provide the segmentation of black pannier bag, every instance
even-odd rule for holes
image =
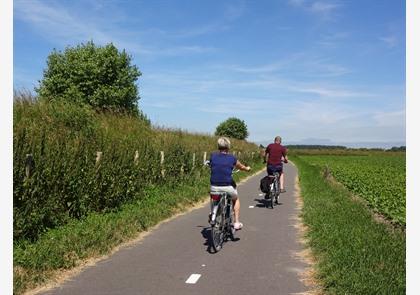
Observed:
[[[268,176],[264,176],[260,181],[260,190],[264,193],[268,193],[270,190],[270,185],[272,181],[272,178]]]

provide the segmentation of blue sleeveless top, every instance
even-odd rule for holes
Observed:
[[[211,153],[210,159],[211,175],[210,181],[211,185],[218,186],[228,186],[232,185],[233,180],[232,175],[232,171],[236,165],[237,161],[236,157],[232,155],[219,152]]]

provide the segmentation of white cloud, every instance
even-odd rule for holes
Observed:
[[[281,60],[283,61],[279,61],[263,65],[254,66],[254,67],[238,65],[234,65],[225,67],[226,68],[231,69],[229,70],[245,73],[269,73],[278,71],[287,67],[291,60]]]
[[[317,43],[325,48],[329,48],[330,49],[335,48],[342,44],[344,40],[350,36],[350,33],[346,32],[334,32],[336,33],[324,34],[322,35]]]
[[[335,12],[342,6],[341,3],[334,1],[321,0],[317,1],[309,0],[289,0],[289,4],[294,7],[300,8],[307,12],[318,16],[322,19],[327,20],[332,20],[335,16]]]
[[[304,122],[309,122],[314,125],[320,126],[321,125],[327,125],[336,124],[341,121],[349,120],[352,117],[358,116],[346,106],[339,103],[332,103],[317,99],[315,99],[311,101],[298,102],[294,104],[293,108],[293,112],[297,121]]]
[[[188,38],[195,37],[222,31],[229,29],[229,25],[224,24],[220,23],[213,23],[209,24],[205,24],[201,26],[198,26],[173,32],[172,31],[169,35],[173,38]]]
[[[373,118],[378,126],[384,126],[382,127],[391,126],[404,126],[405,124],[406,118],[406,114],[405,110],[397,110],[399,111],[381,112],[374,112],[373,114]]]
[[[130,31],[130,29],[119,27],[118,20],[112,21],[107,16],[89,16],[95,21],[90,21],[80,16],[77,10],[70,10],[60,6],[56,3],[52,5],[41,1],[34,0],[32,1],[15,1],[14,7],[15,11],[15,17],[30,24],[41,35],[54,44],[58,44],[61,46],[74,45],[74,43],[83,42],[93,40],[95,43],[104,44],[111,42],[117,46],[125,49],[129,52],[138,54],[144,56],[172,56],[196,53],[205,53],[214,52],[216,48],[194,45],[174,45],[157,43],[153,45],[145,46],[141,45],[141,36],[145,34],[143,31]],[[157,33],[152,29],[148,29],[145,33]],[[158,30],[161,34],[165,34],[163,30]]]
[[[364,97],[362,98],[371,97],[375,97],[376,95],[372,93],[354,91],[343,88],[337,88],[321,86],[313,85],[315,86],[310,86],[294,87],[293,90],[297,92],[310,93],[315,94],[322,97],[332,97],[336,98],[345,97]]]
[[[314,99],[310,101],[305,101],[295,102],[289,110],[291,117],[279,124],[284,132],[285,137],[293,141],[309,137],[326,138],[335,142],[353,142],[362,141],[366,142],[394,140],[400,140],[404,138],[405,134],[405,111],[401,110],[393,112],[378,112],[373,109],[363,107],[357,108],[356,105],[343,103],[339,101],[331,101],[324,99]]]
[[[384,37],[380,37],[379,39],[385,43],[388,47],[392,48],[397,46],[399,42],[399,41],[396,35],[391,35]]]
[[[241,17],[244,13],[246,8],[245,1],[241,0],[240,0],[235,3],[236,2],[229,2],[226,6],[224,12],[224,17],[229,21],[233,21]]]
[[[13,73],[14,87],[15,89],[19,89],[27,87],[31,87],[32,88],[26,90],[33,91],[34,87],[38,86],[37,80],[42,78],[40,76],[38,77],[37,78],[35,74],[28,71],[19,67],[14,66]],[[42,75],[41,71],[39,74]]]
[[[310,6],[310,10],[316,13],[327,14],[328,14],[337,9],[340,5],[336,4],[337,3],[332,3],[324,1],[317,1],[311,4],[313,5]]]
[[[298,7],[303,5],[305,2],[305,0],[289,0],[289,4],[293,6],[298,6]]]
[[[290,72],[302,77],[316,77],[314,78],[337,77],[353,72],[350,69],[342,65],[334,63],[334,62],[327,58],[320,58],[312,54],[302,52],[298,52],[268,63],[251,66],[252,65],[225,65],[227,64],[220,65],[216,65],[213,67],[241,73],[267,74],[274,73],[284,74],[285,75],[290,76]]]
[[[249,97],[245,99],[237,97],[224,97],[213,100],[211,106],[207,103],[203,104],[198,104],[195,108],[196,110],[208,113],[215,113],[235,115],[236,114],[241,114],[245,115],[250,114],[258,114],[260,115],[269,112],[271,112],[273,107],[279,107],[280,103],[274,99],[266,99],[259,97]]]

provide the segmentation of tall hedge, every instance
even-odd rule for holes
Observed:
[[[105,212],[118,209],[122,204],[142,197],[143,188],[152,185],[169,185],[193,180],[200,173],[206,173],[201,164],[204,152],[209,153],[217,149],[216,137],[189,134],[181,131],[152,129],[147,123],[137,117],[125,114],[97,113],[89,107],[77,105],[63,101],[40,102],[14,101],[14,148],[13,152],[14,162],[13,172],[14,184],[14,238],[34,240],[44,231],[65,224],[71,220],[83,218],[91,212]],[[241,152],[240,159],[245,162],[250,161],[251,153],[258,150],[256,145],[240,141],[233,141],[233,151]],[[161,151],[164,151],[164,164],[161,166]],[[101,152],[101,160],[97,162],[97,152]],[[193,156],[195,152],[195,165],[193,168]]]

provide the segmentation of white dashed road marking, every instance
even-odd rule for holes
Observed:
[[[201,276],[201,274],[191,274],[188,279],[187,279],[185,283],[190,284],[195,284]]]
[[[249,206],[249,208],[254,208],[254,206]]]

